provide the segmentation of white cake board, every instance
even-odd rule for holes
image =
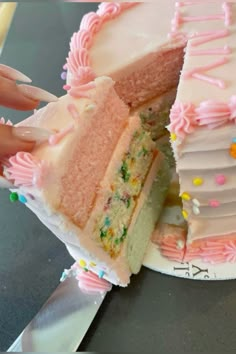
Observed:
[[[159,249],[157,245],[150,240],[148,247],[144,260],[143,265],[148,268],[158,272],[173,276],[178,277],[189,279],[200,280],[225,280],[236,279],[236,263],[228,263],[212,265],[212,264],[202,262],[201,260],[194,260],[190,262],[182,263],[175,262],[168,259],[162,256]],[[176,206],[174,207],[168,207],[164,208],[160,219],[160,223],[167,223],[174,224],[178,225],[181,221],[181,207]]]

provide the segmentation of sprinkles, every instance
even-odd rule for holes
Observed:
[[[183,192],[181,196],[182,200],[186,201],[190,201],[191,197],[189,193],[185,192],[184,193]]]
[[[219,207],[220,206],[220,202],[217,200],[210,200],[209,202],[209,206],[215,208]]]
[[[25,196],[21,195],[19,195],[19,201],[23,204],[27,203],[27,200]]]
[[[65,71],[61,73],[61,78],[62,80],[66,80],[67,77],[67,73]]]
[[[186,221],[187,217],[188,219],[188,212],[186,210],[182,210],[182,215]]]
[[[226,183],[226,179],[225,175],[221,174],[220,174],[216,176],[215,179],[216,184],[220,185],[224,185]]]
[[[233,157],[235,160],[236,158],[236,143],[232,143],[230,146],[230,148],[229,152],[232,158]]]
[[[200,177],[195,177],[192,182],[194,182],[192,183],[196,186],[201,186],[203,183],[203,179]]]
[[[105,273],[103,270],[100,270],[98,274],[98,276],[100,279],[104,277]]]
[[[9,197],[11,202],[15,202],[19,200],[19,198],[18,193],[14,192],[10,193],[10,196]]]
[[[81,259],[79,262],[79,264],[82,268],[86,268],[87,264],[85,260]]]

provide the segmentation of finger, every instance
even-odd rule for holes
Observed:
[[[12,108],[20,110],[31,110],[35,109],[38,105],[39,104],[39,100],[32,99],[24,95],[19,89],[15,82],[15,81],[9,79],[4,77],[0,76],[0,105],[2,105],[6,107]]]
[[[19,81],[27,83],[31,83],[32,81],[30,78],[21,72],[11,67],[1,64],[0,65],[0,75],[11,80],[15,81]]]
[[[13,128],[10,126],[4,125],[0,125],[0,157],[2,157],[15,154],[19,151],[24,151],[28,152],[32,150],[35,146],[35,142],[33,141],[24,141],[24,140],[17,137],[13,134]]]

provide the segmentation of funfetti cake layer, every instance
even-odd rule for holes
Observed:
[[[163,156],[157,149],[149,134],[142,129],[139,117],[129,116],[128,109],[115,92],[113,80],[104,76],[83,86],[76,92],[77,98],[69,94],[40,110],[21,124],[43,128],[53,132],[48,141],[36,147],[32,153],[19,152],[5,163],[4,175],[19,189],[12,189],[19,199],[27,205],[49,229],[65,243],[68,249],[82,268],[93,272],[115,284],[124,286],[128,284],[130,275],[139,271],[147,244],[159,215],[166,193],[169,181],[169,172],[159,172],[166,165]],[[141,233],[137,231],[142,223],[140,215],[150,220],[149,227]],[[152,189],[157,197],[155,203],[148,200]]]

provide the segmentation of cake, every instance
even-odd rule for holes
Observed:
[[[154,236],[163,256],[180,262],[198,259],[213,263],[236,261],[236,223],[234,213],[234,169],[236,154],[235,121],[236,111],[235,81],[232,75],[236,66],[235,49],[235,28],[236,4],[232,2],[191,0],[187,1],[172,1],[160,0],[154,3],[101,3],[96,12],[85,15],[78,32],[73,34],[62,78],[66,81],[64,88],[67,94],[20,124],[36,126],[52,131],[49,141],[39,146],[30,154],[20,152],[4,162],[4,173],[7,180],[13,183],[13,195],[32,209],[44,224],[63,241],[79,267],[85,271],[77,276],[87,289],[94,283],[94,273],[103,281],[98,285],[107,289],[106,279],[114,284],[124,286],[128,284],[131,274],[139,271],[149,238],[157,222],[167,190],[173,165],[173,159],[170,153],[170,140],[179,179],[180,196],[183,204],[182,219],[178,226],[168,225],[157,226]],[[181,202],[174,196],[175,204]],[[63,276],[70,275],[68,270]]]
[[[31,153],[19,152],[4,162],[4,176],[12,183],[11,198],[18,199],[34,212],[41,221],[65,244],[80,268],[90,280],[95,278],[91,273],[97,274],[103,284],[106,280],[116,285],[125,286],[129,283],[130,276],[140,270],[145,250],[161,210],[168,187],[169,173],[163,154],[158,150],[149,133],[142,128],[140,118],[129,114],[129,109],[116,93],[113,87],[115,82],[109,77],[99,77],[85,85],[76,91],[76,96],[69,94],[39,110],[30,117],[19,124],[23,126],[31,126],[45,129],[51,133],[48,140],[36,146]],[[82,280],[86,276],[79,274]]]
[[[172,105],[168,127],[180,182],[180,195],[183,205],[183,222],[180,228],[174,228],[172,224],[159,231],[159,246],[162,253],[178,261],[189,261],[196,258],[212,263],[236,261],[236,233],[234,183],[234,169],[236,154],[235,122],[236,112],[235,80],[232,75],[236,69],[235,46],[235,32],[236,6],[235,2],[194,0],[186,1],[159,0],[151,3],[101,3],[96,13],[90,13],[84,16],[78,32],[73,34],[70,44],[70,49],[65,66],[67,84],[65,88],[69,91],[86,81],[86,77],[94,77],[104,75],[111,77],[115,82],[115,90],[124,102],[134,111],[139,112],[142,119],[144,129],[151,131],[154,140],[165,134],[163,126],[168,116],[168,110]]]

